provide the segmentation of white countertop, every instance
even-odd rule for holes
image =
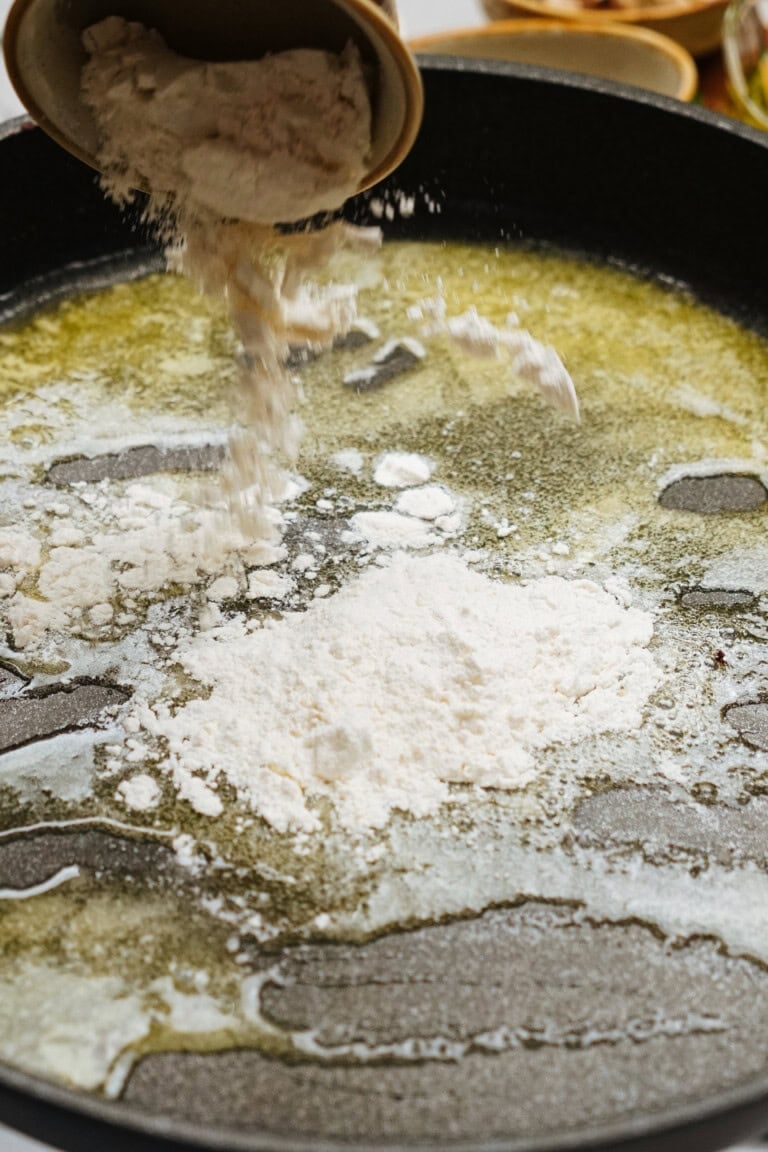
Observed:
[[[468,26],[481,22],[483,15],[479,0],[399,0],[399,7],[404,34],[413,37],[454,27]],[[22,109],[0,63],[0,121],[20,114]],[[0,1128],[0,1152],[45,1152],[43,1145],[19,1136],[5,1129]],[[0,0],[0,25],[4,23],[11,0]],[[753,1149],[742,1148],[737,1152],[761,1152],[756,1145]]]

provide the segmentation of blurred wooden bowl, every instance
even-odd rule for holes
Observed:
[[[642,5],[628,1],[626,6],[607,7],[583,6],[576,0],[482,0],[485,11],[492,20],[535,17],[587,23],[593,25],[640,25],[670,37],[696,57],[718,49],[722,36],[722,22],[728,0],[680,0]]]
[[[625,24],[569,22],[535,19],[517,19],[498,22],[485,26],[429,36],[412,41],[409,45],[414,52],[508,61],[563,70],[620,82],[685,101],[692,101],[697,89],[698,79],[695,63],[690,53],[674,41],[653,31]]]

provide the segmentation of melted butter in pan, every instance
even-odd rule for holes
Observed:
[[[343,1138],[457,1135],[531,1133],[658,1109],[721,1089],[761,1070],[768,953],[768,850],[763,809],[768,783],[766,640],[768,472],[768,348],[759,338],[674,290],[554,255],[474,248],[391,244],[372,267],[337,270],[361,277],[360,311],[380,329],[295,367],[302,377],[306,430],[298,470],[311,484],[293,503],[284,568],[319,541],[315,577],[299,582],[292,608],[303,609],[321,583],[333,590],[358,571],[358,554],[343,551],[343,533],[353,512],[390,506],[371,476],[375,459],[387,450],[422,452],[436,460],[435,479],[460,497],[465,516],[461,534],[446,542],[501,579],[522,580],[551,572],[599,581],[655,615],[654,656],[666,676],[638,733],[550,749],[535,791],[466,793],[435,822],[396,820],[383,832],[353,843],[329,821],[323,837],[296,842],[276,835],[229,801],[217,822],[197,816],[166,785],[156,810],[126,813],[110,748],[124,741],[120,693],[195,695],[172,661],[174,640],[192,627],[209,582],[139,594],[99,625],[86,621],[27,653],[8,644],[0,655],[0,732],[34,714],[37,727],[0,755],[3,836],[0,840],[1,1057],[16,1067],[182,1118]],[[233,343],[223,318],[177,279],[151,277],[64,304],[0,335],[0,416],[7,446],[0,486],[0,526],[21,525],[41,542],[44,558],[62,504],[73,524],[95,515],[82,496],[118,497],[131,482],[192,495],[220,456],[228,425]],[[365,392],[343,385],[388,340],[421,335],[407,311],[442,289],[450,316],[472,306],[499,325],[512,310],[535,337],[557,348],[577,385],[583,413],[580,427],[557,418],[502,362],[469,360],[442,339],[427,340],[427,357]],[[333,457],[352,448],[363,458],[360,473],[339,468]],[[224,602],[224,611],[274,611],[261,605]],[[71,714],[85,686],[91,712]]]

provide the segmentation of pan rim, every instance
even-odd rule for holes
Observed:
[[[0,1063],[0,1121],[41,1140],[40,1130],[17,1123],[6,1115],[5,1102],[14,1097],[43,1105],[61,1116],[108,1128],[125,1136],[154,1142],[143,1150],[185,1148],[215,1152],[573,1152],[597,1152],[614,1148],[631,1149],[635,1142],[663,1138],[670,1140],[697,1126],[702,1127],[716,1119],[725,1120],[730,1114],[752,1109],[768,1113],[768,1070],[756,1079],[702,1101],[690,1101],[651,1116],[641,1116],[539,1136],[500,1138],[487,1141],[422,1141],[410,1142],[314,1139],[299,1135],[292,1136],[266,1130],[248,1131],[189,1122],[165,1116],[142,1114],[139,1108],[72,1089]],[[91,1143],[63,1143],[64,1148],[92,1147]],[[742,1136],[760,1128],[757,1122],[745,1126]],[[701,1149],[711,1146],[702,1142]]]

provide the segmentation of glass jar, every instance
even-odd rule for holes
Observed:
[[[732,0],[725,13],[723,29],[723,51],[726,74],[731,94],[745,117],[756,126],[768,129],[768,0]]]

